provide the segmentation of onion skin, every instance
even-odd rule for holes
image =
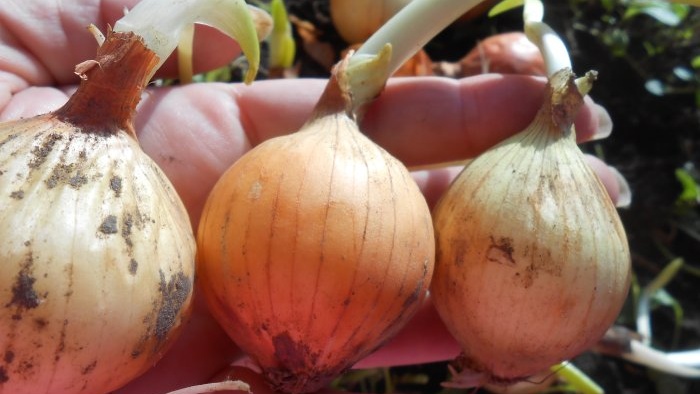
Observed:
[[[139,147],[130,121],[154,57],[134,34],[112,32],[99,50],[95,63],[86,63],[79,68],[87,78],[65,106],[55,112],[0,125],[0,226],[3,232],[0,247],[0,377],[0,393],[103,393],[117,389],[147,370],[162,356],[179,331],[190,310],[194,273],[195,242],[187,212],[171,184],[155,163]]]
[[[462,367],[483,375],[483,382],[511,382],[520,380],[576,355],[594,345],[616,318],[626,298],[630,280],[630,256],[625,232],[614,206],[597,177],[585,162],[570,128],[575,114],[582,102],[570,71],[561,71],[550,80],[548,98],[532,124],[524,131],[486,152],[467,165],[435,207],[434,216],[437,251],[436,266],[431,292],[436,309],[463,349]]]
[[[255,360],[274,389],[292,393],[316,391],[392,337],[418,309],[426,294],[434,264],[434,237],[429,209],[417,186],[404,166],[358,131],[355,121],[344,112],[345,101],[333,77],[311,120],[298,132],[264,142],[239,159],[219,180],[206,203],[198,231],[198,280],[212,312],[238,346]]]

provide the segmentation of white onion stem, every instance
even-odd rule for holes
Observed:
[[[190,24],[183,27],[179,42],[177,46],[178,56],[178,71],[180,83],[184,84],[191,83],[194,75],[193,64],[192,57],[193,59],[194,29],[194,24]]]
[[[693,350],[682,351],[676,352],[670,352],[666,354],[668,360],[673,362],[679,364],[691,367],[700,367],[700,349],[695,349]]]
[[[96,41],[98,45],[98,46],[102,46],[105,40],[105,36],[104,35],[94,24],[90,24],[89,26],[88,24],[87,30],[92,34]]]
[[[413,0],[400,10],[367,40],[357,51],[350,60],[350,68],[354,62],[365,61],[367,57],[377,56],[384,48],[387,43],[391,45],[392,54],[387,71],[387,75],[383,76],[385,80],[398,69],[408,59],[416,53],[436,35],[463,14],[484,0]],[[377,93],[381,90],[382,86],[378,87]]]
[[[653,337],[652,333],[651,318],[651,300],[657,292],[664,288],[677,274],[684,264],[684,259],[680,258],[676,258],[666,265],[662,271],[649,283],[645,286],[640,296],[637,306],[636,330],[642,337],[642,342],[646,345],[650,345]]]
[[[572,68],[570,57],[567,48],[563,41],[559,36],[550,26],[543,22],[544,8],[541,0],[525,0],[523,13],[525,34],[540,50],[543,56],[548,77],[550,77],[558,71],[565,68]]]
[[[700,378],[700,369],[690,367],[674,361],[669,355],[644,344],[641,342],[633,339],[630,343],[630,351],[621,354],[621,358],[639,364],[670,374],[681,377],[690,378]]]
[[[184,0],[180,1],[166,0],[143,0],[115,24],[114,31],[121,32],[133,32],[144,39],[144,44],[158,56],[161,65],[175,49],[180,41],[181,35],[187,26],[197,23],[213,26],[238,41],[250,64],[246,77],[246,82],[251,82],[257,72],[260,56],[258,34],[251,9],[243,0]]]

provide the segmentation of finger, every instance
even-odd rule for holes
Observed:
[[[405,365],[429,363],[450,360],[454,359],[460,353],[460,346],[449,332],[440,318],[429,297],[419,310],[403,329],[385,345],[355,365],[354,368],[368,368]]]
[[[409,166],[423,165],[472,157],[510,135],[525,128],[533,118],[542,101],[544,90],[544,81],[538,78],[512,75],[486,75],[458,80],[443,78],[398,78],[390,80],[384,93],[369,107],[361,128],[372,138]],[[250,89],[240,90],[238,102],[246,116],[245,128],[253,145],[271,137],[291,132],[302,125],[326,82],[321,80],[291,80],[287,81],[268,81],[254,84]],[[579,142],[591,139],[598,132],[600,108],[595,106],[592,100],[588,99],[575,120]]]
[[[47,87],[30,87],[15,94],[8,100],[4,107],[0,107],[0,121],[4,121],[34,116],[52,111],[58,108],[65,103],[68,97],[64,92],[58,89]]]
[[[325,80],[294,79],[290,80],[260,81],[250,86],[238,84],[202,84],[154,91],[146,97],[139,110],[137,124],[143,148],[160,164],[176,186],[191,213],[191,219],[196,227],[206,195],[223,171],[251,147],[267,139],[297,131],[308,118],[325,85]],[[516,76],[488,76],[454,81],[441,78],[416,78],[391,81],[382,95],[370,108],[362,126],[372,138],[409,166],[458,160],[473,156],[526,126],[533,117],[541,101],[544,81],[535,78]],[[582,140],[590,138],[598,127],[597,112],[589,101],[578,117],[577,129]],[[503,108],[515,108],[504,117]]]
[[[473,157],[511,135],[524,129],[533,119],[542,102],[545,81],[539,78],[524,76],[491,74],[458,80],[439,78],[407,79],[397,79],[369,109],[364,124],[366,133],[409,166],[417,166],[445,161],[452,161]],[[580,142],[588,140],[597,132],[599,115],[592,100],[588,99],[578,114],[576,121],[577,138]]]
[[[618,207],[626,207],[630,205],[632,197],[632,194],[629,185],[626,180],[618,170],[608,165],[598,158],[591,155],[585,155],[586,161],[598,176],[614,204]]]

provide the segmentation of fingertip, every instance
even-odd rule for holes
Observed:
[[[632,194],[629,184],[622,174],[614,167],[608,165],[600,159],[594,156],[586,154],[585,157],[586,161],[597,175],[605,188],[616,207],[621,208],[625,208],[631,206]]]
[[[612,131],[613,127],[613,123],[611,117],[607,111],[603,106],[594,103],[595,114],[596,113],[598,117],[598,124],[597,129],[592,138],[593,140],[597,140],[602,139],[609,137]]]
[[[603,139],[609,137],[613,128],[613,123],[609,114],[605,108],[597,103],[589,96],[584,96],[584,105],[577,115],[575,122],[577,142],[584,142]]]
[[[618,197],[616,203],[616,207],[621,208],[627,208],[631,205],[632,201],[632,191],[630,185],[626,179],[619,170],[612,166],[608,166],[608,168],[612,173],[616,180],[618,185]]]
[[[65,93],[58,89],[50,87],[29,87],[13,95],[8,101],[0,113],[0,121],[4,121],[35,116],[46,113],[57,109],[65,103],[68,97]]]

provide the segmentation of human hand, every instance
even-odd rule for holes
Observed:
[[[263,140],[297,130],[308,117],[325,84],[324,80],[277,80],[255,82],[251,87],[238,84],[198,84],[166,88],[149,88],[138,108],[135,125],[142,148],[157,162],[172,181],[187,207],[195,230],[207,194],[223,171],[248,150]],[[410,167],[418,167],[470,158],[521,129],[530,121],[539,106],[544,81],[532,77],[487,75],[457,81],[438,78],[417,78],[392,80],[380,98],[369,109],[361,126],[367,134]],[[0,12],[0,120],[9,120],[50,111],[62,105],[79,80],[73,73],[74,65],[95,56],[96,44],[84,27],[92,22],[102,30],[120,18],[124,6],[131,7],[137,0],[87,0],[70,4],[40,0],[6,0]],[[211,317],[202,301],[196,298],[193,315],[182,335],[162,361],[140,378],[118,391],[122,393],[159,393],[207,381],[242,355]],[[405,329],[394,340],[360,363],[358,367],[397,365],[451,359],[459,350],[428,301]],[[211,29],[201,29],[197,36],[199,52],[195,51],[196,68],[201,71],[225,64],[239,53],[238,46]],[[603,109],[588,99],[576,122],[579,141],[584,141],[610,133],[610,121]],[[414,172],[414,176],[430,204],[434,203],[458,171],[458,166]],[[615,201],[619,195],[618,183],[614,172],[600,161],[593,160],[594,166]],[[158,75],[172,75],[174,66],[170,61]]]

